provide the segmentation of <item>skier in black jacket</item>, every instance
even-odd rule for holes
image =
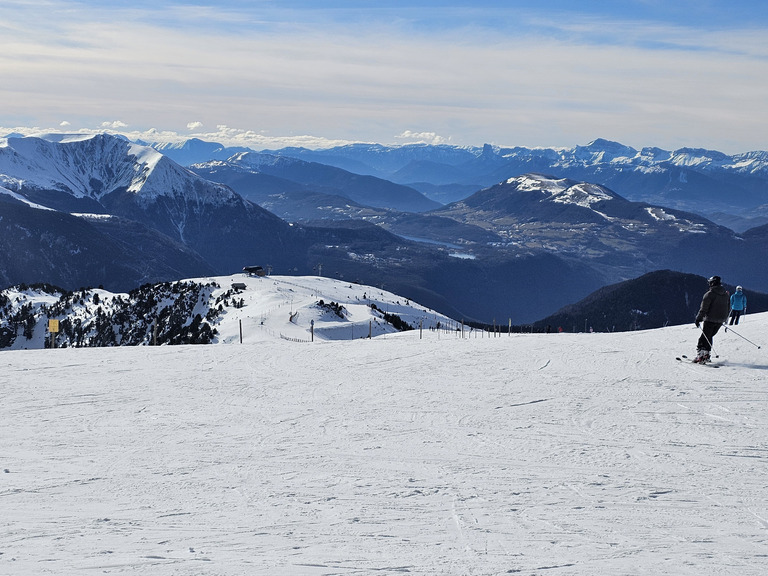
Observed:
[[[695,319],[695,324],[702,332],[697,345],[697,355],[693,362],[709,362],[713,338],[723,324],[727,319],[730,309],[730,303],[729,294],[721,284],[721,277],[713,276],[708,279],[709,289],[703,296],[700,308]]]

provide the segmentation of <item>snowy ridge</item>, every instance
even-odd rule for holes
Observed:
[[[505,183],[515,185],[520,191],[538,191],[548,194],[552,201],[565,204],[574,204],[586,208],[591,208],[593,204],[614,199],[616,196],[603,187],[598,185],[584,182],[575,183],[571,180],[564,178],[553,178],[536,174],[529,174],[508,179]]]
[[[8,196],[33,208],[44,210],[51,210],[51,209],[36,203],[30,201],[23,196],[7,188],[0,186],[0,193]],[[0,182],[2,179],[0,176]]]
[[[496,149],[503,158],[545,157],[549,159],[553,167],[572,167],[576,166],[591,167],[602,165],[616,165],[625,168],[632,168],[645,172],[661,171],[661,165],[670,165],[693,168],[706,171],[720,169],[736,172],[768,174],[768,152],[762,151],[749,152],[730,156],[718,151],[695,148],[683,148],[672,151],[651,147],[647,147],[640,150],[614,142],[598,139],[585,146],[579,146],[572,148],[534,148],[516,147],[512,149]]]
[[[0,173],[15,178],[25,187],[65,191],[76,197],[87,197],[98,198],[103,194],[122,187],[128,187],[136,175],[136,171],[141,169],[128,159],[127,153],[131,145],[123,139],[103,136],[93,136],[85,139],[69,140],[64,138],[53,141],[32,137],[7,139],[4,146],[0,146]]]
[[[241,152],[232,156],[228,161],[234,165],[241,166],[257,170],[263,166],[272,166],[296,164],[298,161],[292,158],[268,154],[264,154],[253,152]]]
[[[134,176],[130,184],[127,188],[129,192],[137,192],[141,191],[149,176],[153,173],[161,158],[163,158],[162,154],[151,148],[136,145],[132,144],[128,150],[128,154],[135,157],[136,161],[141,167],[138,175]]]
[[[3,521],[0,525],[0,571],[6,574],[70,574],[123,572],[144,576],[223,574],[319,576],[325,574],[552,575],[763,576],[768,555],[767,413],[765,395],[767,314],[747,316],[738,334],[764,346],[759,350],[731,331],[715,336],[719,369],[674,360],[676,355],[693,352],[698,332],[692,325],[637,332],[602,334],[520,334],[495,338],[415,331],[362,340],[313,344],[276,339],[228,346],[174,346],[1,352],[0,473]]]
[[[528,174],[523,176],[509,178],[505,183],[515,185],[519,190],[528,191],[534,190],[537,191],[545,191],[553,195],[560,193],[568,188],[568,180],[563,178],[562,179],[552,178],[536,174]]]
[[[609,200],[613,200],[616,196],[598,184],[591,184],[587,182],[574,182],[566,178],[553,178],[536,174],[528,174],[507,179],[506,184],[514,184],[518,190],[543,192],[549,195],[553,201],[565,204],[575,204],[584,208],[591,208],[593,204]]]
[[[126,190],[135,194],[137,198],[146,203],[163,196],[175,198],[192,195],[192,200],[208,203],[220,203],[230,201],[235,195],[228,188],[206,181],[168,159],[152,148],[131,143],[122,137],[101,134],[92,136],[74,135],[42,135],[38,137],[8,138],[0,141],[0,183],[16,192],[24,188],[65,192],[77,198],[91,198],[98,200],[111,192]]]
[[[134,179],[129,190],[137,193],[143,198],[148,200],[164,196],[176,198],[192,204],[221,205],[236,199],[237,195],[228,187],[204,180],[190,171],[180,166],[164,156],[157,154],[158,158],[153,158],[154,164],[145,164],[145,178],[141,181]]]
[[[48,319],[59,319],[62,323],[62,332],[58,336],[59,346],[103,346],[193,343],[229,344],[240,341],[241,333],[244,343],[281,338],[303,341],[346,340],[378,336],[406,329],[425,329],[455,327],[456,323],[449,318],[399,296],[375,287],[347,283],[328,278],[280,276],[256,277],[238,274],[233,276],[194,279],[143,287],[129,293],[115,294],[97,288],[63,294],[52,287],[13,287],[0,292],[0,348],[21,349],[38,349],[46,346]]]
[[[208,168],[225,167],[242,171],[253,172],[258,172],[265,167],[281,167],[290,166],[298,164],[307,164],[304,161],[295,159],[290,157],[256,152],[252,151],[239,151],[229,157],[225,160],[211,160],[194,164],[189,168]]]

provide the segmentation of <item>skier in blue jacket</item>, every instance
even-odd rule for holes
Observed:
[[[746,314],[747,300],[743,292],[742,286],[737,286],[736,291],[730,298],[730,306],[731,308],[729,325],[738,325],[740,316]]]

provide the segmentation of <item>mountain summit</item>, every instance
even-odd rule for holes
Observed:
[[[88,137],[61,135],[4,139],[0,141],[0,182],[5,191],[4,200],[74,214],[113,216],[140,223],[195,251],[221,272],[241,269],[244,261],[269,257],[271,262],[277,264],[285,260],[284,237],[290,233],[288,224],[262,208],[245,200],[227,186],[206,180],[177,164],[152,148],[131,143],[122,137],[102,134]],[[227,236],[238,238],[234,246]]]
[[[223,205],[237,197],[231,190],[224,186],[205,181],[151,148],[134,144],[121,137],[100,134],[86,137],[80,136],[48,135],[39,137],[9,138],[0,141],[0,184],[35,203],[72,212],[79,208],[90,208],[102,213],[123,202],[126,194],[131,196],[136,204],[145,206],[162,200],[170,204],[177,201]],[[183,226],[180,219],[175,224],[183,238]]]

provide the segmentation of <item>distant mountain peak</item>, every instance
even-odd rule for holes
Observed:
[[[619,142],[606,139],[602,138],[598,138],[587,144],[586,148],[616,151],[634,151],[634,149]]]
[[[98,201],[115,191],[126,191],[145,201],[162,196],[172,196],[194,189],[199,196],[204,193],[211,202],[218,196],[220,201],[230,200],[234,193],[223,186],[205,181],[193,185],[193,181],[203,181],[200,177],[180,166],[153,148],[130,142],[125,137],[108,134],[82,135],[53,134],[0,141],[0,173],[8,183],[15,182],[16,190],[56,191],[77,199],[87,198]]]
[[[238,166],[258,170],[263,167],[270,166],[288,166],[296,164],[308,164],[308,162],[292,158],[292,157],[248,151],[242,151],[231,156],[228,160],[229,163]]]
[[[578,182],[565,178],[559,178],[538,174],[524,174],[526,175],[508,179],[505,184],[514,185],[517,190],[524,191],[537,191],[547,195],[552,201],[567,204],[573,204],[587,208],[598,202],[620,198],[614,193],[599,185],[586,182]]]

